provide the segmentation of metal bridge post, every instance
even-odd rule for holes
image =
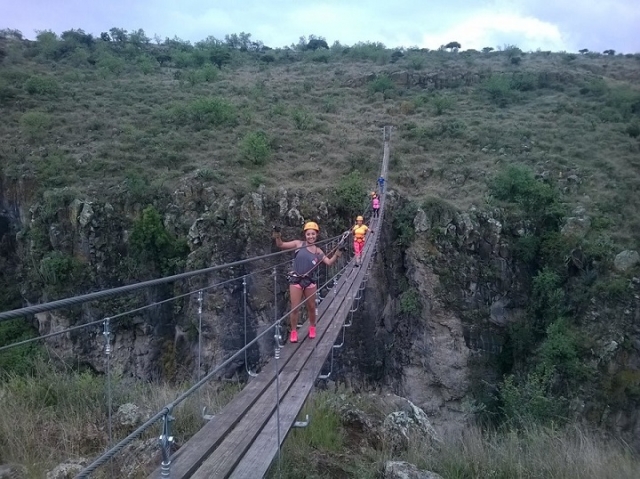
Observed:
[[[249,369],[248,363],[247,348],[246,349],[247,341],[247,287],[246,274],[243,278],[243,293],[244,315],[244,338],[245,348],[244,352],[245,360],[245,368],[248,375],[255,378],[258,374],[254,372]]]
[[[174,440],[170,433],[171,427],[171,422],[175,419],[171,414],[172,410],[170,409],[163,415],[163,430],[159,439],[162,451],[163,460],[161,467],[161,477],[166,478],[170,478],[171,454],[171,445],[173,444]]]
[[[330,369],[328,373],[326,374],[321,374],[317,377],[320,379],[327,379],[331,376],[333,368],[334,354],[334,349],[332,346],[331,352]]]
[[[276,402],[277,436],[277,446],[278,468],[279,475],[281,470],[281,442],[280,419],[280,399],[279,376],[279,368],[278,361],[280,358],[280,353],[283,346],[282,341],[280,321],[276,319],[274,334],[275,345],[274,352],[275,380],[276,384]],[[275,267],[274,269],[274,287],[275,285]]]
[[[198,305],[198,349],[197,376],[198,382],[201,378],[201,363],[202,341],[202,321],[203,299],[203,292],[201,289],[198,293],[198,299],[197,297]]]
[[[110,318],[105,318],[103,325],[103,334],[105,341],[105,350],[107,370],[107,398],[108,420],[108,433],[109,447],[111,447],[113,438],[112,435],[112,405],[111,382],[110,359],[112,351],[111,343]]]

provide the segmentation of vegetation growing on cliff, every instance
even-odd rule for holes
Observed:
[[[152,44],[142,31],[129,33],[117,27],[98,39],[79,31],[41,32],[35,42],[24,41],[5,31],[0,37],[0,104],[4,113],[0,130],[3,185],[31,184],[23,200],[34,206],[29,224],[21,225],[28,247],[23,266],[12,263],[16,250],[3,250],[1,260],[21,276],[0,274],[3,309],[14,307],[19,294],[14,277],[28,285],[25,295],[46,293],[48,300],[85,288],[176,272],[183,266],[188,251],[183,238],[191,224],[179,222],[176,232],[168,232],[162,220],[177,185],[185,178],[233,199],[259,187],[301,189],[326,196],[329,214],[348,224],[362,206],[368,180],[375,178],[382,144],[379,126],[393,124],[390,187],[404,199],[392,214],[395,247],[405,248],[415,240],[414,218],[420,206],[435,224],[472,206],[498,208],[504,213],[504,233],[527,280],[524,289],[527,299],[522,320],[508,326],[508,338],[495,364],[501,378],[491,387],[483,410],[511,425],[564,421],[573,413],[570,402],[581,395],[596,398],[586,415],[596,424],[605,416],[607,404],[625,409],[640,399],[638,368],[626,360],[634,347],[625,317],[635,270],[612,274],[613,256],[624,248],[639,250],[639,215],[640,92],[637,77],[639,56],[589,55],[573,58],[563,53],[522,52],[514,48],[500,52],[452,52],[409,49],[398,55],[379,44],[334,45],[325,51],[303,48],[268,50],[245,34],[220,41],[210,38],[193,45],[176,38]],[[57,243],[59,231],[70,235],[68,214],[74,201],[97,198],[120,205],[113,226],[129,244],[109,257],[108,270],[102,278],[76,247]],[[593,356],[592,345],[607,326],[622,334],[613,352],[619,360],[613,373],[604,367],[610,358]],[[417,315],[421,306],[417,292],[407,287],[399,299],[401,314]],[[580,207],[586,212],[591,224],[576,234],[563,234],[561,229]],[[35,331],[0,324],[0,343],[25,338]],[[460,477],[512,470],[483,463],[460,473]],[[585,316],[594,300],[608,312],[609,317]],[[33,364],[21,356],[0,365],[14,369]],[[22,379],[12,377],[7,384],[20,392]],[[235,225],[234,219],[216,217],[222,226]],[[438,463],[442,472],[452,461],[454,454]],[[493,280],[497,273],[489,267],[481,273]],[[118,276],[112,272],[126,264],[130,269]],[[95,384],[87,398],[98,395]],[[506,443],[495,437],[496,449]],[[176,365],[166,360],[167,371]]]

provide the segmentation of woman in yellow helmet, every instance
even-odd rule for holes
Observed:
[[[356,221],[356,225],[352,227],[351,231],[354,237],[354,245],[355,261],[354,266],[359,268],[361,261],[361,254],[363,250],[365,243],[365,238],[368,232],[372,231],[369,227],[363,224],[364,219],[363,216],[357,216]]]
[[[297,326],[299,315],[299,305],[305,298],[309,321],[309,338],[313,339],[316,335],[316,315],[317,265],[321,262],[329,266],[333,264],[342,253],[337,249],[330,259],[324,254],[323,250],[315,244],[318,238],[319,226],[314,222],[307,222],[303,228],[305,239],[301,240],[282,241],[280,231],[274,231],[273,235],[277,246],[282,249],[296,249],[293,265],[294,274],[290,276],[290,288],[291,308],[290,323],[291,327],[290,342],[297,342]]]

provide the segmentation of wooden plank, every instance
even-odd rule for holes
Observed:
[[[350,309],[354,297],[366,272],[367,263],[363,260],[363,267],[356,276],[356,280],[352,284],[357,284],[357,288],[350,288],[345,296],[345,300],[342,304],[323,339],[313,350],[312,359],[306,363],[304,369],[286,396],[280,408],[280,415],[281,445],[292,426],[315,382],[327,357],[331,351]],[[276,415],[274,414],[235,468],[228,478],[235,479],[254,478],[263,477],[276,456],[278,451],[277,436],[278,421]]]
[[[202,464],[193,475],[193,479],[227,477],[264,426],[276,410],[276,385],[275,380],[261,397],[244,416],[224,440]],[[305,335],[305,345],[296,352],[296,359],[287,363],[281,371],[279,384],[280,392],[280,399],[284,398],[291,387],[296,381],[300,372],[311,357],[314,350],[313,344],[322,341],[327,330],[331,328],[333,321],[322,321],[317,324],[317,338],[309,341]],[[346,298],[339,296],[329,303],[327,313],[333,319]]]
[[[172,456],[171,473],[172,478],[179,479],[189,477],[194,473],[211,453],[221,444],[224,439],[275,380],[275,368],[269,367],[271,360],[265,366],[259,375],[251,380],[243,390],[187,442]],[[318,326],[322,324],[325,316],[332,317],[331,307],[335,300],[335,295],[332,289],[318,307],[319,319]],[[281,371],[293,357],[297,357],[297,352],[304,341],[297,343],[289,344],[281,350],[280,367]],[[159,477],[160,468],[158,468],[148,478],[152,479]],[[337,284],[341,286],[348,280],[344,275]],[[322,328],[318,327],[318,332],[322,331]]]

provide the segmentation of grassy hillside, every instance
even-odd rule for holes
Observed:
[[[335,185],[342,176],[354,169],[369,179],[375,174],[381,150],[380,125],[394,125],[391,183],[410,199],[435,194],[462,207],[482,204],[488,178],[506,164],[520,163],[561,182],[571,177],[565,200],[583,203],[591,213],[606,217],[613,235],[623,243],[632,242],[630,232],[639,227],[637,215],[639,177],[640,93],[637,75],[640,55],[577,55],[545,52],[521,53],[515,46],[501,52],[391,51],[378,44],[335,45],[329,50],[306,51],[292,50],[241,51],[207,40],[195,46],[173,39],[157,45],[128,41],[90,41],[65,31],[64,40],[51,33],[41,33],[37,42],[22,42],[10,37],[2,41],[4,56],[0,78],[2,161],[5,176],[31,178],[40,190],[68,185],[91,194],[120,193],[144,197],[186,175],[195,175],[228,193],[238,194],[261,185],[322,190]],[[395,72],[406,71],[415,78],[436,79],[425,86],[404,85]],[[211,63],[223,54],[222,69]]]
[[[514,420],[524,413],[556,421],[555,400],[567,408],[573,398],[593,397],[599,405],[588,419],[594,424],[604,425],[611,410],[634,411],[640,394],[640,378],[637,368],[637,334],[630,311],[636,312],[638,266],[625,273],[613,272],[613,255],[624,249],[640,250],[640,74],[640,55],[614,55],[523,52],[513,45],[495,52],[395,50],[371,42],[313,50],[303,43],[288,49],[271,50],[245,36],[230,36],[225,42],[209,38],[195,45],[176,39],[153,44],[137,31],[128,35],[116,29],[100,40],[78,31],[40,33],[36,42],[23,41],[14,31],[0,33],[0,186],[17,184],[22,203],[55,203],[56,199],[97,198],[145,206],[171,193],[184,178],[196,178],[221,196],[239,197],[264,185],[269,189],[308,190],[335,202],[331,191],[347,179],[359,178],[373,185],[382,154],[382,125],[393,125],[389,184],[410,206],[390,212],[398,249],[411,244],[416,206],[429,204],[444,211],[502,207],[506,219],[503,237],[513,248],[513,268],[529,279],[523,322],[509,326],[496,389],[502,402],[490,411]],[[46,263],[82,283],[81,266],[50,251],[47,223],[40,232],[47,246]],[[456,272],[464,276],[463,254],[456,250],[442,267],[442,287],[455,291]],[[21,293],[11,274],[0,273],[0,306],[18,304]],[[568,217],[588,218],[588,226],[574,236],[559,233]],[[0,264],[15,269],[14,240],[0,244]],[[422,465],[448,472],[442,464],[460,453],[452,447]],[[457,477],[489,475],[497,469],[490,463]],[[24,337],[25,331],[6,328],[0,334],[2,342]],[[547,455],[558,437],[543,437],[540,457]],[[164,233],[160,212],[154,211],[158,230]],[[500,450],[503,438],[488,438]],[[475,396],[482,409],[492,402]],[[483,444],[473,438],[469,448]],[[471,453],[464,464],[477,461]],[[449,268],[458,258],[460,269]],[[516,231],[526,224],[527,235]]]

